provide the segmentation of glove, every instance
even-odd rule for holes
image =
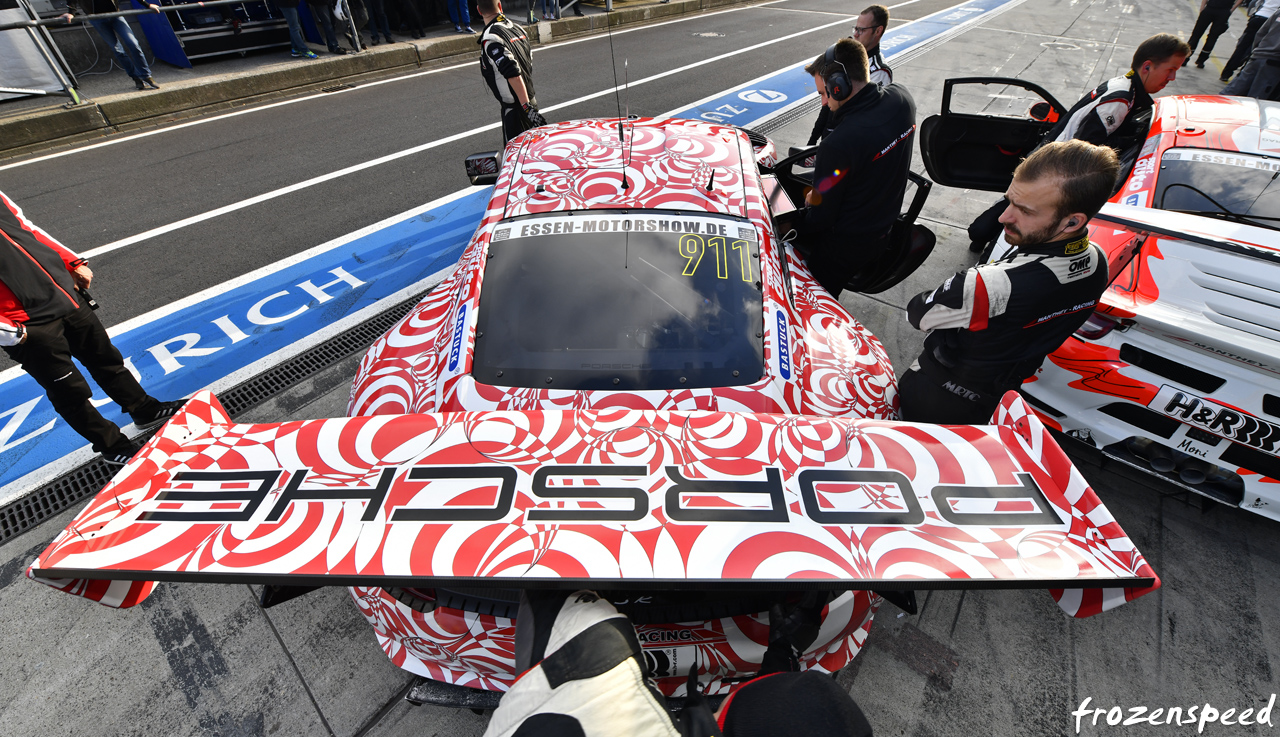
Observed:
[[[532,127],[538,127],[547,125],[547,121],[540,113],[536,107],[531,103],[524,103],[523,110]]]
[[[12,323],[7,320],[0,319],[0,346],[9,347],[19,345],[26,341],[26,331],[24,326],[19,323]]]

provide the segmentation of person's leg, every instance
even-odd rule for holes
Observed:
[[[959,379],[922,372],[918,361],[903,376],[899,382],[898,391],[901,415],[904,421],[937,424],[988,424],[1003,394],[980,387],[969,386]]]
[[[1280,61],[1259,59],[1254,59],[1249,66],[1258,68],[1248,91],[1247,96],[1263,100],[1274,100],[1280,84]]]
[[[296,55],[305,55],[309,50],[305,42],[305,38],[302,31],[299,14],[297,7],[285,7],[281,6],[279,10],[286,20],[289,28],[292,52]]]
[[[1252,60],[1245,65],[1238,75],[1222,90],[1222,94],[1227,95],[1247,95],[1262,65],[1256,60]]]
[[[1209,11],[1205,10],[1200,12],[1196,20],[1189,38],[1187,42],[1193,55],[1199,43],[1202,35],[1210,23]],[[1185,66],[1188,61],[1184,60],[1183,65]],[[1191,59],[1189,55],[1186,59]]]
[[[157,403],[159,401],[150,397],[126,366],[122,355],[112,343],[104,327],[91,309],[83,308],[63,320],[65,338],[71,355],[81,363],[107,395],[127,413],[134,413],[145,404]]]
[[[401,9],[405,16],[406,23],[410,27],[412,34],[415,39],[421,39],[425,34],[425,29],[423,25],[422,17],[415,3],[415,0],[400,0],[398,7]]]
[[[326,43],[328,50],[333,53],[345,53],[340,47],[336,36],[334,27],[335,19],[328,4],[309,5],[315,16],[319,21]]]
[[[1267,19],[1254,15],[1249,20],[1231,56],[1225,66],[1221,76],[1222,81],[1227,81],[1236,70],[1243,66],[1251,53],[1253,41],[1258,30]]]
[[[116,34],[133,64],[139,78],[150,79],[152,74],[140,45],[130,26],[123,17],[117,17],[114,21]]]
[[[467,30],[471,29],[471,22],[468,4],[468,0],[453,0],[451,1],[456,2],[459,8],[459,13],[463,30]]]
[[[371,19],[370,18],[371,34],[374,43],[377,43],[378,32],[382,33],[387,43],[393,42],[390,31],[388,19],[385,9],[385,0],[370,0],[369,6]]]
[[[529,128],[522,109],[516,105],[503,105],[501,109],[501,118],[503,134],[503,147],[513,139]]]
[[[91,443],[95,452],[101,453],[122,450],[130,443],[115,424],[105,419],[90,402],[92,392],[87,382],[72,361],[71,349],[67,342],[62,319],[39,325],[27,325],[27,339],[23,344],[4,348],[5,352],[27,372],[45,391],[55,411],[79,434]]]
[[[1229,10],[1223,9],[1216,13],[1208,30],[1208,34],[1203,49],[1197,62],[1197,67],[1202,67],[1209,57],[1218,39],[1228,28],[1230,15]]]
[[[90,23],[95,29],[111,51],[118,66],[131,78],[138,79],[138,73],[129,58],[125,53],[117,37],[114,19],[101,19],[99,20],[91,20]]]

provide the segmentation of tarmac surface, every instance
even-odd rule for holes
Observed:
[[[1052,735],[1077,733],[1072,713],[1087,697],[1091,706],[1261,708],[1275,691],[1280,653],[1280,537],[1273,523],[1237,509],[1187,502],[1152,491],[1132,474],[1076,462],[1164,582],[1160,591],[1095,618],[1070,620],[1043,591],[932,592],[914,617],[884,604],[862,654],[839,675],[880,735]],[[463,67],[407,75],[274,107],[0,171],[0,189],[23,205],[33,220],[80,251],[109,244],[254,196],[437,139],[466,137],[104,253],[94,259],[104,320],[109,326],[463,187],[462,157],[497,144],[495,132],[474,130],[493,122],[496,113],[470,60]],[[77,507],[0,547],[0,732],[7,734],[479,735],[487,718],[469,711],[410,706],[402,698],[417,678],[390,665],[344,589],[325,589],[263,611],[251,587],[165,584],[134,610],[112,610],[22,580],[26,564],[71,520]],[[1158,31],[1189,33],[1197,5],[1185,0],[1031,0],[893,69],[916,99],[920,121],[938,109],[944,78],[1006,75],[1036,81],[1066,103],[1125,69],[1136,43]],[[632,81],[849,16],[850,6],[829,0],[788,0],[614,35],[614,58],[629,60]],[[962,228],[994,195],[935,186],[923,215],[940,240],[931,260],[905,283],[879,296],[844,295],[841,302],[883,341],[900,372],[911,364],[924,338],[901,317],[908,298],[973,263]],[[629,90],[631,112],[658,114],[815,55],[847,30],[842,24]],[[568,103],[552,119],[616,114],[612,96],[573,101],[612,85],[606,36],[589,36],[571,45],[546,47],[535,56],[542,108]],[[251,411],[246,422],[342,416],[355,364],[353,358]],[[1185,69],[1164,94],[1217,93],[1217,76],[1245,19],[1239,15],[1206,70]],[[1157,728],[1092,725],[1084,718],[1080,734],[1189,733],[1195,726]],[[781,150],[806,140],[812,120],[806,117],[772,133]],[[895,21],[923,16],[953,3],[919,0],[893,10]],[[1206,734],[1270,734],[1270,728],[1209,725]]]

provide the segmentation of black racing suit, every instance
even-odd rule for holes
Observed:
[[[1091,315],[1109,280],[1105,254],[1082,233],[1073,239],[1024,247],[1004,259],[956,273],[938,288],[918,294],[908,303],[907,318],[913,327],[929,331],[922,354],[900,382],[899,393],[903,420],[941,424],[987,424],[1006,390],[1015,389],[1035,372],[1048,354],[1059,347]]]
[[[484,27],[477,40],[482,48],[480,63],[484,80],[500,104],[504,145],[519,134],[533,127],[519,101],[507,80],[518,77],[523,80],[528,96],[528,102],[536,108],[536,100],[532,77],[533,69],[531,52],[525,30],[501,14]]]
[[[868,56],[869,82],[886,86],[893,83],[893,77],[892,70],[885,62],[878,47],[873,51],[868,49]],[[831,128],[830,117],[830,109],[825,105],[821,107],[813,128],[807,145],[814,146],[818,144],[822,138],[829,134]]]
[[[915,105],[903,86],[868,84],[832,113],[832,132],[819,144],[813,178],[817,203],[798,211],[794,224],[799,236],[798,247],[817,281],[835,297],[864,265],[872,262],[887,249],[890,231],[901,209],[911,160],[915,123]]]
[[[108,395],[128,413],[155,403],[129,371],[120,352],[113,346],[104,327],[75,287],[71,272],[85,262],[28,220],[16,204],[0,193],[0,347],[44,389],[55,411],[98,452],[121,452],[131,445],[115,424],[105,419],[90,400],[93,391],[72,359],[78,360]]]
[[[1108,80],[1080,99],[1057,124],[1046,133],[1040,145],[1050,142],[1059,142],[1077,139],[1096,145],[1109,145],[1116,149],[1134,138],[1134,120],[1143,112],[1153,108],[1153,100],[1146,91],[1141,80],[1134,72],[1130,71],[1126,75]],[[1001,199],[974,220],[967,231],[973,243],[987,243],[997,238],[1003,228],[997,220],[1009,204],[1005,198]]]

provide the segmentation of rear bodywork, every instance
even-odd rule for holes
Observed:
[[[256,425],[234,425],[211,394],[194,398],[39,556],[29,575],[62,590],[115,606],[133,606],[148,595],[157,580],[304,585],[357,585],[353,595],[398,664],[449,683],[503,691],[513,680],[514,627],[511,619],[441,607],[420,611],[387,602],[406,587],[580,587],[632,592],[690,589],[752,593],[819,589],[837,592],[826,608],[822,632],[802,662],[809,668],[836,670],[858,652],[879,599],[872,590],[948,588],[1049,588],[1068,614],[1089,617],[1157,587],[1155,574],[1023,401],[1008,394],[992,426],[941,427],[881,421],[734,413],[630,410],[487,412],[366,417]],[[715,693],[756,671],[768,640],[767,616],[756,611],[699,623],[642,624],[640,632],[653,657],[674,659],[662,690],[678,694],[690,663]]]

